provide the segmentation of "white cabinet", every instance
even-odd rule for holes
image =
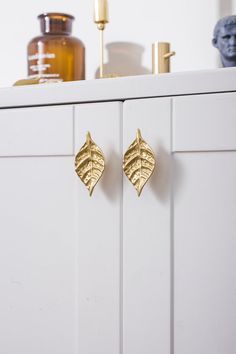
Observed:
[[[174,282],[175,286],[174,299],[175,350],[176,354],[219,354],[223,353],[228,354],[236,352],[235,330],[236,326],[236,279],[235,275],[236,261],[236,188],[235,184],[236,176],[236,152],[222,152],[214,152],[180,153],[175,155],[175,177],[176,175],[174,202]]]
[[[236,279],[234,271],[236,267],[236,136],[236,93],[226,94],[176,98],[173,105],[173,135],[174,139],[173,150],[173,239],[174,259],[173,264],[174,278],[174,312],[175,354],[228,354],[236,352],[235,330],[236,326]]]
[[[236,138],[235,92],[188,96],[186,90],[181,97],[143,97],[123,97],[115,80],[111,90],[117,95],[112,98],[107,92],[107,101],[93,102],[94,93],[86,99],[82,91],[83,102],[77,103],[55,99],[60,105],[47,106],[49,98],[45,99],[45,106],[20,108],[18,104],[0,108],[0,278],[1,282],[0,301],[0,352],[6,354],[158,354],[231,354],[236,352],[235,330],[236,326],[236,280],[234,273],[236,262]],[[138,128],[156,156],[157,168],[140,197],[123,173],[122,166],[123,155],[135,137]],[[106,158],[105,172],[91,198],[74,171],[74,156],[84,143],[88,130]],[[41,88],[31,88],[29,97],[43,105],[42,96],[33,98]],[[100,80],[93,83],[96,89],[104,84]],[[9,91],[7,102],[13,102]],[[45,90],[58,90],[49,85]],[[76,91],[71,98],[75,101]],[[133,82],[132,77],[128,89]]]
[[[124,103],[123,137],[124,152],[130,144],[134,140],[137,128],[141,130],[143,138],[147,141],[155,154],[157,167],[150,181],[143,190],[142,195],[138,198],[135,190],[126,177],[124,181],[123,204],[123,322],[124,354],[133,353],[137,354],[152,353],[170,353],[170,262],[171,203],[170,184],[171,136],[171,98],[153,98],[155,99],[132,100]]]
[[[73,133],[73,106],[56,106],[54,107],[43,107],[12,109],[4,109],[0,111],[0,157],[25,156],[52,156],[73,155],[73,141],[72,137]]]
[[[0,213],[1,217],[0,230],[0,277],[1,281],[0,304],[0,352],[6,354],[38,354],[63,353],[73,354],[82,353],[90,354],[119,353],[120,281],[120,271],[121,193],[122,185],[120,131],[121,123],[121,103],[114,103],[74,106],[0,110],[1,141],[0,146]],[[107,158],[107,171],[93,198],[89,197],[87,191],[81,183],[74,171],[74,152],[82,146],[88,129],[96,142],[100,144]]]
[[[78,207],[77,214],[78,231],[77,236],[77,259],[78,291],[77,295],[78,307],[77,313],[78,323],[77,333],[78,339],[78,353],[89,354],[107,354],[111,353],[119,354],[120,349],[120,270],[121,264],[120,255],[122,227],[122,170],[121,147],[121,135],[122,103],[114,102],[110,103],[100,103],[79,105],[75,107],[75,153],[79,150],[85,141],[86,134],[89,130],[93,139],[102,150],[106,160],[106,167],[103,178],[97,186],[92,197],[89,197],[89,192],[76,176],[77,193],[76,198]]]
[[[67,156],[45,156],[43,157],[10,157],[0,158],[0,213],[1,217],[0,230],[0,277],[1,281],[0,298],[0,352],[8,354],[29,353],[77,353],[76,345],[77,329],[77,275],[76,258],[78,222],[76,212],[76,206],[75,183],[72,169],[73,163],[73,157]]]

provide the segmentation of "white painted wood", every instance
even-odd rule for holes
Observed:
[[[79,317],[78,336],[79,354],[120,354],[120,241],[122,229],[121,220],[122,180],[121,136],[122,102],[77,105],[75,113],[75,154],[85,142],[87,131],[90,131],[92,138],[103,151],[106,159],[106,166],[104,175],[96,187],[93,196],[89,197],[87,189],[78,178],[77,184],[78,188],[78,226],[79,230],[78,239],[78,309]]]
[[[14,107],[66,103],[75,103],[114,100],[145,97],[170,96],[188,94],[206,93],[230,91],[236,91],[235,77],[236,75],[236,68],[226,68],[222,69],[199,71],[174,73],[158,75],[150,75],[97,80],[93,80],[45,85],[26,86],[0,89],[0,107]]]
[[[101,146],[106,156],[106,172],[91,199],[74,171],[74,156],[5,157],[0,159],[0,174],[1,178],[0,189],[0,276],[2,287],[0,295],[0,331],[1,335],[0,352],[6,354],[42,354],[61,353],[76,354],[116,354],[120,353],[121,340],[120,335],[120,260],[122,168],[121,167],[121,103],[101,104],[76,106],[76,129],[74,135],[76,150],[84,143],[85,134],[89,129],[95,141]],[[29,141],[24,146],[32,152],[33,142]],[[19,110],[19,121],[24,120],[21,115],[22,110]],[[46,121],[42,127],[47,128]]]
[[[235,337],[236,321],[236,279],[235,275],[236,261],[236,220],[235,216],[236,194],[235,182],[236,178],[236,152],[213,152],[209,153],[183,153],[175,154],[175,161],[174,176],[175,180],[174,195],[174,220],[175,268],[175,354],[231,354],[236,352],[236,341]]]
[[[78,272],[77,265],[78,249],[77,245],[78,225],[78,219],[77,198],[75,186],[77,180],[74,175],[73,166],[73,157],[50,157],[34,158],[0,158],[0,280],[1,284],[0,297],[0,352],[6,354],[43,354],[66,354],[78,354],[78,291],[77,286]]]
[[[139,100],[127,100],[124,105],[120,102],[83,103],[75,106],[65,106],[0,109],[0,279],[2,284],[0,294],[0,353],[9,354],[148,354],[231,354],[236,352],[235,330],[236,326],[236,283],[234,277],[236,242],[235,202],[236,158],[235,127],[235,93],[228,92],[235,89],[235,68],[207,72],[185,73],[129,78],[123,78],[6,89],[0,90],[0,107],[25,106],[135,98]],[[122,155],[135,138],[138,127],[157,156],[158,168],[139,199],[131,183],[125,178],[122,186]],[[74,155],[84,143],[88,130],[107,158],[105,174],[90,199],[88,192],[74,172]],[[172,99],[163,97],[144,99],[142,97],[218,92],[228,93],[173,98],[173,132],[171,121]],[[174,155],[174,174],[172,168],[171,152],[182,151]],[[171,177],[174,177],[174,190],[171,194]]]
[[[123,302],[124,306],[123,315],[123,322],[124,354],[170,354],[170,224],[170,171],[171,99],[149,99],[147,100],[137,100],[125,102],[123,128],[124,136],[123,147],[124,153],[136,137],[136,130],[140,128],[144,139],[148,142],[155,153],[158,166],[152,178],[144,189],[142,195],[138,198],[135,190],[126,177],[124,177],[123,210]]]
[[[236,140],[235,136],[236,126],[236,93],[228,93],[224,94],[205,95],[175,98],[173,101],[173,151],[189,151],[234,150],[236,149]]]
[[[73,106],[58,106],[56,107],[42,107],[34,108],[14,109],[0,110],[0,156],[17,156],[58,155],[73,155]]]

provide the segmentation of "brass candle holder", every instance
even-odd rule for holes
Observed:
[[[104,78],[104,32],[106,25],[109,21],[108,10],[108,4],[107,0],[95,0],[94,7],[94,21],[96,24],[99,31],[99,35],[100,59],[100,78]]]

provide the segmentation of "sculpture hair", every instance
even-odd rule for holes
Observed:
[[[214,35],[213,33],[214,39],[217,39],[218,35],[219,32],[221,27],[232,25],[236,25],[236,15],[231,15],[233,16],[227,16],[220,19],[216,24],[214,30]]]

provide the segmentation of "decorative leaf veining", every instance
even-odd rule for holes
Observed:
[[[81,180],[85,185],[89,191],[89,195],[91,196],[96,185],[102,176],[105,166],[105,159],[102,151],[95,143],[92,139],[90,134],[88,131],[86,139],[86,143],[82,147],[78,153],[75,158],[75,170],[77,174]]]
[[[148,144],[142,138],[140,130],[138,129],[136,138],[130,146],[124,156],[123,167],[124,171],[126,175],[137,191],[138,196],[140,196],[144,186],[150,178],[153,173],[155,166],[155,159],[154,154],[152,150]]]

